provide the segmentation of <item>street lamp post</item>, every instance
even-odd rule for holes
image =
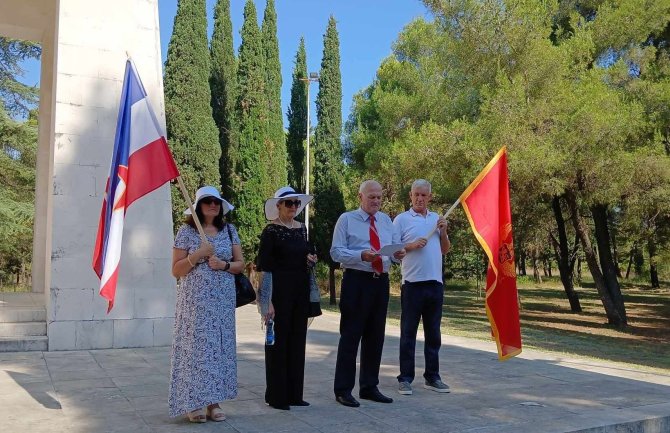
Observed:
[[[306,187],[305,190],[305,194],[309,194],[310,176],[310,95],[310,83],[319,81],[319,74],[316,72],[310,72],[308,78],[301,78],[301,81],[305,81],[307,88],[307,119],[306,142],[306,159],[305,182]],[[309,203],[305,209],[305,224],[308,236],[309,234]]]

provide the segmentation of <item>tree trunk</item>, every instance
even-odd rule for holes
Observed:
[[[595,227],[595,235],[598,246],[598,250],[601,267],[606,286],[623,322],[624,326],[627,322],[626,311],[621,289],[617,276],[617,267],[613,258],[608,227],[608,215],[607,206],[599,204],[592,207],[591,209]]]
[[[622,278],[622,276],[621,269],[619,265],[618,248],[617,250],[616,236],[614,230],[610,230],[610,240],[612,247],[613,261],[615,266],[616,274],[618,278]]]
[[[335,267],[331,266],[329,266],[329,281],[330,305],[337,305],[336,293],[335,276]]]
[[[538,262],[537,255],[533,251],[532,258],[533,276],[536,283],[540,284],[542,283],[542,279],[538,268]]]
[[[522,251],[519,258],[519,275],[523,276],[527,276],[526,269],[526,252]]]
[[[564,220],[560,204],[560,199],[557,195],[552,200],[552,207],[558,230],[558,242],[552,237],[557,263],[562,284],[567,297],[569,301],[572,312],[582,312],[578,294],[574,289],[573,278],[574,258],[571,256],[567,238],[567,234]],[[575,244],[577,243],[577,239],[575,239]]]
[[[650,276],[651,288],[659,288],[660,284],[658,276],[657,264],[657,260],[656,249],[657,251],[656,243],[653,237],[650,237],[647,244],[648,254],[649,252]]]
[[[572,220],[574,228],[580,240],[587,264],[592,275],[594,282],[607,316],[609,323],[616,326],[621,326],[625,324],[625,318],[621,317],[620,313],[616,307],[607,288],[604,277],[599,267],[597,258],[590,239],[590,232],[578,209],[576,198],[573,192],[569,191],[565,195],[566,202],[572,214]]]
[[[642,248],[640,248],[637,244],[635,248],[634,264],[633,266],[636,276],[637,277],[641,276],[643,272],[644,260],[644,256],[642,252]]]
[[[582,283],[582,259],[580,254],[577,259],[576,279],[576,281],[579,287],[581,287]]]
[[[635,253],[635,245],[631,250],[629,256],[629,261],[627,267],[626,273],[625,275],[625,279],[629,279],[629,277]]]

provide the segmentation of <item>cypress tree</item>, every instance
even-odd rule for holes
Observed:
[[[165,107],[168,141],[183,179],[190,194],[203,185],[218,185],[220,177],[218,171],[220,152],[216,126],[212,117],[210,88],[208,82],[210,71],[210,63],[206,30],[206,15],[205,0],[179,0],[173,31],[168,48],[164,79]],[[178,188],[174,185],[172,189],[173,218],[176,227],[183,219],[183,211],[187,206]]]
[[[295,57],[295,62],[291,92],[291,100],[287,115],[289,123],[287,141],[288,165],[288,183],[298,190],[305,190],[304,176],[305,146],[307,122],[307,87],[309,84],[303,80],[307,78],[306,52],[305,47],[304,38],[301,38],[298,50]]]
[[[266,97],[268,102],[268,137],[266,155],[269,159],[268,164],[270,176],[268,195],[272,194],[277,188],[286,184],[287,178],[287,163],[286,136],[284,131],[281,104],[281,88],[282,84],[281,67],[279,57],[279,46],[277,36],[277,18],[274,0],[267,0],[262,26],[263,49],[265,60]]]
[[[316,101],[318,123],[315,133],[314,158],[314,189],[315,199],[314,203],[313,238],[320,258],[327,258],[329,269],[330,304],[335,304],[335,296],[334,271],[337,265],[330,257],[329,251],[335,224],[339,216],[345,209],[342,191],[343,173],[343,156],[341,140],[342,125],[341,104],[342,98],[340,65],[339,40],[335,19],[331,15],[324,39],[324,47],[320,75],[319,90]]]
[[[235,152],[237,145],[237,123],[235,117],[235,106],[237,95],[237,65],[233,45],[232,24],[230,14],[230,0],[218,0],[214,12],[214,29],[210,48],[211,64],[210,87],[212,95],[211,103],[213,114],[219,133],[219,142],[221,150],[221,156],[219,162],[219,170],[221,187],[227,197],[232,196],[232,189],[233,161],[235,157]]]
[[[265,224],[264,201],[267,198],[269,171],[264,164],[265,160],[268,116],[265,92],[265,63],[260,31],[257,21],[256,9],[252,0],[247,0],[244,10],[244,22],[241,32],[242,41],[239,52],[238,65],[238,97],[236,107],[239,124],[239,142],[235,167],[236,178],[235,189],[235,216],[245,255],[250,261],[255,255],[259,241],[259,236]]]

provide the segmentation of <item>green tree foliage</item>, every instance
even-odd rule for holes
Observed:
[[[212,116],[211,94],[208,80],[211,72],[206,29],[206,12],[204,0],[179,0],[173,31],[168,49],[164,80],[165,105],[168,140],[182,177],[190,194],[202,185],[218,185],[220,181],[219,168],[219,159],[221,154],[216,125]],[[183,219],[183,211],[187,206],[178,188],[173,185],[172,192],[173,218],[177,227]]]
[[[24,71],[20,63],[28,59],[38,59],[41,53],[41,49],[39,45],[33,42],[16,40],[4,37],[0,37],[0,98],[6,112],[11,116],[23,116],[27,115],[30,109],[34,107],[37,101],[37,87],[27,85],[20,82],[17,78],[23,76]]]
[[[268,124],[268,107],[265,90],[265,59],[260,30],[258,26],[256,9],[252,0],[247,0],[244,10],[244,22],[241,32],[242,41],[239,52],[238,75],[239,94],[236,106],[240,129],[239,138],[238,156],[235,162],[235,172],[237,180],[234,188],[236,209],[235,216],[246,257],[254,258],[259,242],[259,236],[266,222],[263,210],[264,201],[269,195],[269,170],[265,159]]]
[[[331,305],[334,301],[334,270],[337,265],[330,258],[329,252],[334,226],[340,214],[345,210],[342,190],[343,174],[343,155],[341,139],[342,129],[341,103],[342,99],[339,42],[335,18],[331,15],[324,38],[324,47],[320,75],[319,90],[316,101],[318,122],[315,133],[314,156],[314,202],[313,239],[320,257],[327,259],[330,270]]]
[[[214,29],[210,46],[211,64],[210,86],[212,97],[211,105],[214,119],[219,131],[219,142],[221,150],[221,156],[219,163],[220,183],[226,197],[232,197],[232,190],[233,162],[236,158],[237,140],[237,128],[235,104],[237,99],[237,63],[234,52],[232,26],[230,11],[230,0],[218,0],[215,7],[214,16]]]
[[[306,51],[305,48],[304,38],[301,38],[298,50],[295,57],[295,61],[291,91],[291,100],[287,115],[289,122],[287,140],[288,164],[288,183],[298,190],[305,191],[305,182],[304,178],[305,168],[305,146],[307,123],[307,87],[309,83],[304,81],[307,77]]]
[[[626,324],[626,313],[617,278],[616,251],[623,245],[644,245],[649,236],[664,243],[664,222],[670,213],[665,200],[645,201],[646,197],[670,196],[670,176],[658,165],[669,166],[667,153],[669,58],[659,40],[665,38],[670,18],[670,1],[648,3],[641,0],[576,2],[538,2],[530,0],[512,2],[482,1],[447,2],[438,0],[424,2],[435,16],[433,21],[418,19],[408,25],[399,36],[392,56],[384,60],[372,85],[355,97],[353,113],[347,124],[348,140],[347,156],[358,171],[381,179],[392,198],[400,197],[394,206],[401,207],[405,196],[401,193],[414,178],[427,177],[435,183],[436,205],[454,200],[500,147],[508,145],[517,256],[524,254],[537,261],[550,254],[550,233],[566,241],[556,251],[567,255],[567,270],[576,253],[573,239],[578,238],[611,324]],[[553,205],[556,199],[566,222],[561,230]],[[636,233],[632,227],[650,227]]]
[[[274,0],[267,0],[262,26],[262,40],[265,65],[265,90],[268,106],[268,127],[265,156],[268,162],[269,180],[267,193],[269,197],[277,188],[287,184],[287,159],[286,136],[283,125],[283,116],[281,106],[281,88],[282,84],[281,67],[279,56],[279,45],[277,37],[277,18]]]
[[[19,278],[23,274],[29,273],[31,261],[34,213],[36,149],[37,145],[37,113],[32,111],[27,121],[18,122],[10,118],[4,108],[0,105],[0,186],[0,255],[0,284]]]
[[[32,42],[16,40],[0,37],[0,240],[0,285],[9,282],[20,283],[23,278],[29,275],[31,270],[35,189],[35,175],[37,140],[37,110],[30,110],[37,102],[38,88],[23,84],[19,80],[25,73],[20,63],[28,59],[39,59],[41,52],[40,46]],[[25,117],[25,121],[16,120]]]

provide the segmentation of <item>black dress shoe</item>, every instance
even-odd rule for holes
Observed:
[[[376,387],[369,389],[361,390],[359,394],[360,398],[377,402],[382,403],[392,403],[394,399],[384,396]]]
[[[360,403],[350,394],[346,394],[348,395],[337,395],[336,397],[336,401],[341,404],[348,407],[360,407]]]
[[[289,403],[291,407],[292,406],[301,406],[303,407],[310,406],[310,403],[303,400],[298,401]]]
[[[290,406],[288,405],[276,405],[265,402],[271,407],[280,410],[290,410]]]

